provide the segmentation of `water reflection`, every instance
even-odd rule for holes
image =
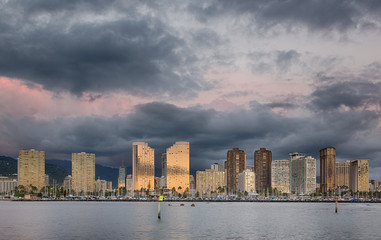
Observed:
[[[190,207],[190,203],[185,203],[184,208],[178,203],[172,203],[172,207],[162,202],[162,220],[157,220],[157,203],[147,202],[0,202],[0,227],[1,239],[249,239],[380,239],[381,231],[378,225],[381,204],[339,204],[339,214],[334,214],[334,204],[324,203],[196,203],[196,207]]]

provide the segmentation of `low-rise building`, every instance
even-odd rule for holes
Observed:
[[[112,182],[110,181],[102,180],[98,178],[99,179],[95,181],[95,188],[94,186],[96,193],[100,196],[105,196],[106,192],[112,192]]]
[[[255,173],[252,171],[248,169],[247,169],[240,173],[238,175],[238,191],[241,192],[255,193]]]
[[[374,192],[374,191],[378,191],[379,189],[379,182],[375,180],[370,180],[369,183],[369,191]]]
[[[15,187],[19,186],[18,185],[18,182],[16,178],[6,177],[0,177],[0,195],[10,195],[14,193],[15,191]]]
[[[132,196],[134,191],[133,178],[131,174],[128,174],[126,178],[126,189],[127,195]]]
[[[69,175],[65,177],[64,180],[63,184],[64,190],[69,192],[71,195],[72,191],[72,177],[73,176]]]
[[[196,191],[200,193],[201,194],[208,194],[213,191],[217,191],[218,187],[223,188],[225,187],[225,171],[216,171],[212,169],[207,169],[204,171],[197,171],[196,174]]]

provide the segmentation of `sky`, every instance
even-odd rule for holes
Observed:
[[[155,150],[155,163],[160,165],[160,155],[177,141],[190,141],[192,169],[206,169],[213,163],[224,163],[228,149],[238,147],[247,153],[247,165],[254,165],[253,152],[262,147],[272,150],[273,160],[287,159],[290,152],[301,152],[315,157],[319,169],[319,150],[329,146],[335,146],[337,161],[369,159],[371,179],[381,179],[381,1],[280,0],[236,1],[114,1],[0,0],[0,155],[17,157],[20,149],[36,149],[46,151],[46,158],[70,160],[73,152],[95,152],[97,163],[114,167],[132,164],[132,142],[145,141]]]

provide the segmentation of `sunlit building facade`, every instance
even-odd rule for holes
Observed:
[[[29,150],[19,150],[18,167],[18,179],[19,185],[23,185],[26,189],[30,190],[30,185],[35,186],[39,190],[45,186],[45,151],[39,151],[33,149]]]
[[[149,189],[154,189],[154,149],[149,147],[147,143],[141,142],[134,142],[133,145],[133,185],[134,190]]]
[[[72,188],[76,194],[86,194],[94,192],[95,182],[95,154],[82,152],[80,153],[72,153]]]
[[[213,169],[207,169],[204,171],[197,171],[196,174],[196,191],[200,193],[201,194],[208,194],[213,191],[213,192],[217,191],[220,186],[220,189],[225,187],[225,171],[217,171]]]
[[[329,191],[333,191],[335,188],[335,165],[336,149],[333,147],[326,147],[328,148],[321,149],[320,152],[320,188],[322,193],[325,193]]]
[[[272,184],[271,184],[273,189],[277,188],[277,191],[279,191],[283,193],[290,193],[290,161],[288,160],[274,160],[276,161],[272,161],[271,165],[272,171],[271,169]]]
[[[176,142],[174,145],[167,149],[166,154],[167,169],[166,170],[166,179],[167,189],[173,189],[174,187],[177,192],[182,193],[187,189],[189,190],[189,177],[190,169],[189,171],[190,161],[189,163],[190,153],[189,154],[190,149],[189,142]]]
[[[369,190],[369,160],[352,160],[350,164],[350,177],[349,188],[354,192],[368,192]]]

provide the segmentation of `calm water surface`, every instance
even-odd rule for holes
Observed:
[[[195,203],[197,207],[190,207],[190,203],[186,203],[182,208],[179,203],[161,203],[162,219],[157,220],[157,203],[151,202],[18,202],[0,201],[0,239],[304,239],[381,239],[381,204],[355,204],[343,203],[339,204],[339,214],[334,213],[334,203]]]

